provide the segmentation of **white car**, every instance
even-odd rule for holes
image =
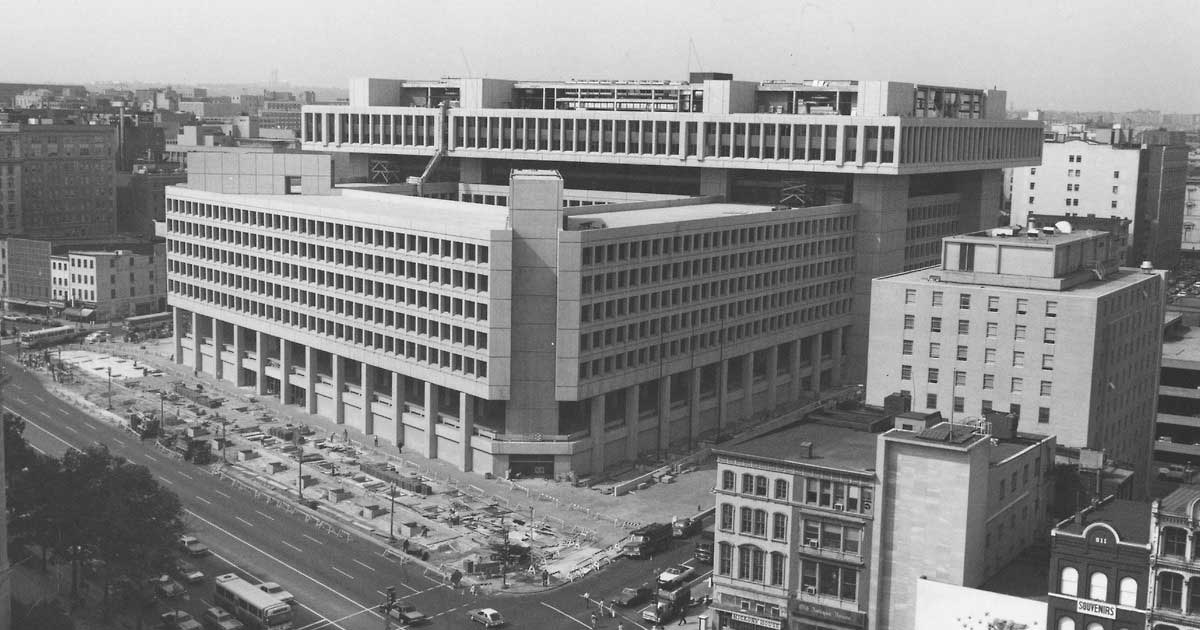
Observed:
[[[500,627],[505,623],[500,613],[496,610],[492,608],[483,608],[469,611],[467,614],[469,619],[480,623],[486,628]]]
[[[658,576],[657,581],[660,589],[671,590],[681,586],[694,576],[695,570],[691,567],[681,564],[668,567]]]
[[[263,582],[258,586],[261,590],[276,597],[279,601],[291,605],[295,605],[295,599],[293,595],[276,582]]]

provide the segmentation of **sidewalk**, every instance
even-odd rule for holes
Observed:
[[[231,438],[241,429],[287,424],[308,426],[316,432],[310,439],[326,438],[338,445],[350,445],[357,451],[350,458],[325,452],[329,463],[340,466],[349,459],[390,463],[403,473],[416,473],[430,480],[436,491],[429,498],[400,492],[395,513],[395,525],[414,523],[427,528],[430,536],[412,538],[435,551],[429,569],[448,572],[473,557],[486,561],[486,542],[502,535],[501,527],[508,528],[513,544],[532,543],[537,549],[536,571],[508,576],[513,591],[541,590],[540,569],[551,573],[550,587],[582,577],[616,559],[628,530],[647,522],[668,522],[710,507],[714,465],[709,461],[692,472],[673,477],[673,483],[659,484],[619,497],[553,480],[529,479],[513,482],[456,470],[451,464],[410,453],[397,454],[395,448],[355,429],[280,403],[277,397],[256,396],[251,390],[198,375],[172,361],[173,343],[170,339],[140,343],[108,342],[63,348],[63,359],[74,364],[75,384],[54,385],[91,401],[101,415],[106,415],[108,368],[112,367],[112,412],[106,420],[123,424],[125,412],[132,409],[191,420],[207,420],[218,414],[230,422],[227,429]],[[329,500],[313,513],[336,512],[338,523],[357,537],[385,546],[388,526],[387,511],[366,519],[356,512],[370,514],[389,501],[385,493],[364,490],[344,475],[330,475],[306,463],[302,471],[319,479],[310,496],[344,487],[350,500]],[[296,487],[295,461],[277,449],[256,446],[263,456],[235,463],[238,475],[283,498]],[[179,380],[191,386],[202,385],[205,393],[227,399],[220,409],[190,413],[185,406],[161,402],[154,390],[167,391]],[[309,443],[304,452],[315,452]]]

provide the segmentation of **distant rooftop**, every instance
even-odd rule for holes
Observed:
[[[1184,484],[1160,500],[1160,511],[1165,513],[1184,516],[1188,516],[1188,508],[1191,503],[1200,498],[1200,485]]]
[[[738,444],[718,449],[717,453],[761,459],[782,461],[802,465],[817,466],[860,473],[873,472],[875,468],[875,457],[878,434],[818,423],[805,423],[792,425]],[[805,443],[812,443],[811,457],[807,456],[807,449],[801,446]]]
[[[658,206],[639,204],[637,208],[624,211],[602,211],[603,206],[597,206],[598,212],[592,212],[576,210],[570,213],[570,217],[575,220],[594,222],[595,225],[609,228],[617,228],[718,218],[741,215],[769,214],[776,211],[775,206],[720,202],[694,205],[664,205]],[[804,212],[812,212],[820,208],[804,208]]]
[[[1055,529],[1067,533],[1079,535],[1091,524],[1101,522],[1111,525],[1117,532],[1122,542],[1140,544],[1149,543],[1151,507],[1149,503],[1109,497],[1096,506],[1083,509],[1082,525],[1073,517],[1060,523]]]
[[[1045,440],[1048,436],[1037,434],[1018,432],[1012,439],[996,439],[991,435],[981,432],[975,427],[964,424],[952,424],[948,422],[944,422],[917,432],[893,429],[883,433],[888,439],[926,446],[937,446],[966,452],[984,441],[995,439],[995,444],[991,447],[989,461],[994,464],[1001,462]]]

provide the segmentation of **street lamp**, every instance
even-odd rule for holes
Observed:
[[[107,392],[108,404],[107,408],[111,411],[113,409],[112,402],[112,393],[111,366],[106,368],[107,376]]]
[[[395,544],[394,527],[395,493],[396,485],[393,481],[391,488],[391,491],[389,495],[390,508],[389,521],[389,544]]]

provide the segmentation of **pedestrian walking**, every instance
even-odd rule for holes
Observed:
[[[598,622],[598,617],[597,615],[594,611],[591,615],[591,626],[593,629],[597,628]]]
[[[682,612],[681,613],[680,618],[678,624],[679,626],[686,625],[687,621],[686,615],[686,611]]]
[[[375,437],[374,435],[374,446],[377,447],[379,446],[379,438],[377,434]]]
[[[623,622],[619,622],[617,626],[616,630],[625,630],[624,627]]]
[[[583,592],[582,596],[585,601],[585,606],[586,608],[590,608],[590,594],[587,592]]]
[[[549,572],[544,568],[541,573],[542,586],[548,586],[549,576]]]

